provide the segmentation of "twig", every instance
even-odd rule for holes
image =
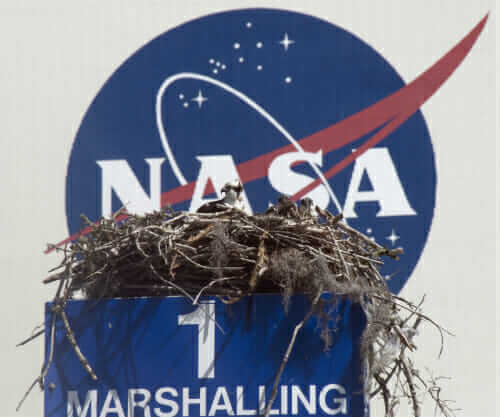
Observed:
[[[47,374],[53,360],[55,340],[55,335],[56,315],[54,312],[51,317],[50,336],[49,353],[48,358],[42,367],[41,373],[33,382],[27,390],[18,404],[15,411],[19,411],[22,405],[34,387],[38,383],[43,390],[44,379]],[[57,299],[62,288],[62,280],[56,294],[56,299]]]
[[[413,407],[414,417],[420,417],[420,407],[418,402],[416,390],[415,385],[413,381],[413,376],[409,366],[406,362],[404,358],[400,358],[399,361],[400,365],[409,387],[412,405]]]
[[[261,238],[259,245],[256,262],[255,266],[252,271],[251,277],[249,283],[249,287],[252,292],[254,291],[257,285],[258,280],[260,277],[259,271],[263,264],[265,257],[266,252],[265,247],[265,241],[264,234]]]
[[[321,294],[319,291],[313,302],[309,311],[299,324],[296,325],[287,349],[275,378],[270,398],[269,399],[264,412],[264,417],[269,417],[270,410],[277,395],[279,381],[288,361],[294,345],[296,338],[298,334],[305,324],[309,319],[313,313],[315,309]]]
[[[83,354],[80,349],[78,345],[74,334],[71,328],[65,312],[63,308],[54,308],[53,310],[55,314],[59,314],[63,322],[68,340],[73,348],[74,351],[85,370],[87,371],[93,380],[97,380],[98,378],[88,361]]]
[[[45,333],[45,329],[41,329],[26,339],[16,345],[16,347],[19,347],[24,345],[33,340],[39,336]]]

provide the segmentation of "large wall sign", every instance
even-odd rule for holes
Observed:
[[[215,297],[206,298],[198,305],[183,297],[120,299],[94,301],[69,301],[66,312],[78,337],[80,346],[98,376],[94,382],[79,361],[67,339],[62,322],[57,324],[54,363],[49,369],[45,391],[45,417],[164,417],[187,416],[242,416],[263,415],[272,393],[272,388],[295,327],[309,311],[310,303],[305,296],[294,296],[288,314],[284,313],[280,295],[257,295],[228,307]],[[330,351],[325,352],[321,335],[321,324],[317,318],[309,320],[298,335],[293,352],[281,377],[270,415],[291,416],[340,416],[361,417],[365,410],[361,372],[359,341],[365,323],[360,307],[344,301],[338,305],[341,319],[336,322]],[[50,327],[52,312],[48,303],[46,324]],[[50,338],[46,337],[46,352],[50,351]]]
[[[167,32],[145,45],[121,65],[105,84],[90,106],[82,122],[73,146],[67,172],[66,199],[67,218],[70,235],[81,230],[80,214],[85,213],[92,221],[108,215],[125,205],[130,212],[141,213],[159,209],[167,203],[177,209],[194,210],[209,199],[214,199],[225,182],[239,178],[244,185],[244,201],[249,212],[262,212],[283,193],[298,198],[308,195],[320,206],[335,213],[343,212],[348,223],[389,247],[402,246],[406,253],[398,263],[389,262],[381,269],[393,291],[399,291],[412,273],[423,250],[432,222],[436,193],[436,169],[431,138],[419,107],[437,90],[464,58],[484,26],[485,18],[454,48],[413,82],[406,84],[391,65],[372,47],[346,30],[314,17],[282,10],[251,9],[220,13],[194,20]]]

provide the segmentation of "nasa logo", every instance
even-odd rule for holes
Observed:
[[[205,202],[215,198],[225,182],[238,179],[244,184],[243,198],[248,212],[262,212],[283,193],[298,199],[307,195],[319,206],[335,213],[343,212],[348,223],[387,247],[402,246],[406,254],[397,264],[389,260],[381,269],[393,291],[398,292],[410,276],[423,250],[432,221],[436,192],[436,171],[433,148],[427,127],[419,108],[442,84],[466,56],[485,24],[486,17],[451,51],[408,86],[386,60],[369,45],[337,26],[310,16],[282,10],[250,9],[213,14],[190,22],[164,33],[137,51],[107,81],[87,111],[74,142],[67,173],[66,210],[70,234],[78,233],[81,227],[80,214],[84,213],[92,220],[108,215],[125,205],[129,212],[141,213],[159,209],[167,203],[180,210],[194,210]]]

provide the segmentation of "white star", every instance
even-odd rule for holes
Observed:
[[[295,43],[295,41],[290,39],[289,38],[287,33],[285,33],[283,40],[282,39],[279,43],[283,45],[285,51],[287,51],[289,46],[294,43]]]
[[[285,79],[285,82],[288,84],[292,82],[292,78],[289,76],[288,75]]]
[[[247,28],[251,28],[252,26],[252,22],[247,22],[246,25]]]
[[[198,105],[201,109],[203,102],[208,101],[208,98],[204,97],[201,91],[202,90],[199,90],[198,95],[195,97],[191,99],[191,101],[195,101]]]
[[[387,236],[386,239],[391,241],[393,247],[397,240],[399,240],[400,236],[396,235],[396,234],[393,228],[392,231],[391,235]]]

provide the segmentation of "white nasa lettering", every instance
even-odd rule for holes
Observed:
[[[357,202],[379,202],[380,208],[376,217],[393,216],[398,216],[417,215],[416,211],[410,206],[392,159],[387,148],[378,147],[370,149],[356,159],[344,206],[343,214],[347,218],[357,218],[354,208]],[[369,191],[360,191],[359,188],[365,170],[374,189]]]
[[[97,390],[89,390],[86,395],[83,410],[79,399],[77,391],[68,391],[67,396],[67,417],[97,417]],[[90,409],[90,416],[88,416],[88,412]]]
[[[257,411],[254,409],[245,409],[244,406],[244,388],[241,386],[237,386],[236,390],[237,404],[237,408],[236,415],[241,416],[256,415]]]
[[[287,400],[288,396],[288,386],[284,385],[286,386],[281,386],[281,411],[282,415],[287,415],[288,413],[288,404]]]
[[[151,417],[151,413],[150,411],[149,404],[151,397],[149,390],[141,388],[135,389],[128,389],[128,417],[135,417],[135,408],[140,407],[144,409],[143,413],[144,417]],[[139,402],[136,398],[136,394],[140,394],[143,398]]]
[[[310,415],[316,415],[316,385],[309,385],[309,396],[308,400],[298,385],[293,385],[291,395],[291,402],[292,414],[296,416],[299,412],[298,407],[298,399],[300,401]]]
[[[115,414],[119,417],[125,417],[124,411],[117,392],[114,388],[113,390],[109,390],[102,408],[99,417],[105,417],[109,414]],[[111,404],[114,403],[114,406]]]
[[[221,411],[225,411],[229,416],[233,416],[234,412],[227,392],[226,388],[222,386],[218,387],[210,407],[208,416],[215,416],[216,412],[220,410]],[[221,402],[222,399],[222,404]]]
[[[189,211],[196,211],[202,205],[215,199],[204,199],[203,196],[208,182],[210,179],[219,199],[222,198],[220,191],[227,182],[231,182],[237,180],[241,181],[232,156],[230,155],[212,155],[210,156],[197,156],[197,159],[200,161],[201,165],[190,206]],[[244,209],[247,213],[252,214],[253,212],[244,189],[240,195]]]
[[[106,160],[96,161],[97,165],[101,168],[102,180],[101,184],[102,216],[108,217],[112,215],[113,211],[112,204],[112,192],[114,191],[120,200],[127,208],[130,213],[141,214],[161,209],[161,166],[165,158],[150,158],[145,160],[149,166],[150,176],[150,196],[147,195],[128,163],[126,160]]]
[[[345,395],[346,393],[345,389],[341,386],[336,384],[329,384],[324,387],[321,391],[319,397],[319,401],[320,407],[326,414],[331,415],[335,415],[340,413],[347,414],[347,401],[345,397],[340,398],[336,398],[332,401],[339,406],[336,408],[330,408],[327,404],[326,397],[329,391],[335,390],[339,392],[340,394]]]
[[[236,392],[232,387],[218,386],[211,388],[209,393],[206,387],[200,387],[197,396],[191,397],[190,387],[159,387],[154,391],[144,388],[130,388],[121,393],[124,400],[128,400],[127,417],[134,417],[140,415],[146,417],[177,417],[182,409],[182,416],[197,415],[201,417],[218,415],[237,416],[248,416],[263,415],[267,404],[266,395],[266,387],[262,385],[258,386],[258,410],[245,408],[246,387],[240,385],[236,387]],[[345,387],[335,384],[330,384],[325,386],[310,385],[302,388],[298,385],[288,386],[284,385],[280,386],[278,391],[281,398],[276,398],[276,409],[271,409],[269,414],[283,416],[305,414],[313,416],[320,412],[328,415],[347,414],[348,406]],[[106,397],[98,415],[98,390],[87,391],[83,408],[80,402],[77,391],[67,391],[67,417],[126,417],[116,388],[102,393]],[[142,395],[141,399],[137,400],[137,395]],[[182,392],[181,399],[178,392]],[[134,410],[141,407],[143,410]]]
[[[199,398],[190,398],[189,387],[182,388],[183,415],[185,417],[190,415],[189,410],[189,406],[193,404],[194,405],[199,404],[199,415],[201,417],[206,416],[206,394],[207,390],[205,386],[200,388]],[[194,415],[198,414],[198,413],[194,413]]]
[[[376,217],[417,215],[416,211],[411,207],[389,152],[387,148],[378,147],[370,149],[356,159],[343,210],[345,218],[356,218],[355,205],[359,202],[379,202],[380,208]],[[144,160],[149,166],[149,180],[150,196],[145,192],[127,161],[123,160],[101,160],[96,162],[101,169],[102,179],[101,188],[102,216],[109,217],[113,213],[112,196],[114,192],[130,213],[141,214],[161,209],[161,166],[166,158],[149,158]],[[268,177],[272,187],[282,194],[292,195],[309,184],[314,178],[291,170],[295,162],[307,162],[322,167],[322,150],[315,153],[305,152],[291,152],[280,155],[273,160],[268,169]],[[203,204],[214,199],[204,199],[203,195],[209,181],[211,181],[219,198],[221,198],[220,191],[228,181],[240,180],[232,155],[197,156],[201,164],[189,210],[194,212]],[[324,185],[319,185],[307,195],[321,208],[327,208],[331,200],[331,195]],[[373,189],[366,191],[359,190],[362,178],[365,171],[369,178]],[[254,213],[244,189],[241,194],[242,203],[248,214]]]
[[[268,172],[268,178],[273,188],[282,194],[293,195],[312,182],[315,179],[304,174],[293,171],[292,166],[298,162],[306,162],[322,167],[322,150],[315,153],[305,152],[293,152],[282,154],[275,158],[269,167]],[[327,190],[324,185],[320,185],[306,195],[314,201],[314,203],[325,210],[328,206],[330,201],[330,197]]]
[[[214,301],[202,302],[195,311],[187,314],[178,316],[178,325],[198,325],[198,378],[215,378],[215,372],[215,306]]]
[[[164,387],[157,390],[155,394],[155,399],[158,404],[166,406],[171,408],[171,411],[166,412],[161,410],[158,406],[154,408],[154,412],[157,417],[173,417],[177,415],[179,411],[179,406],[176,401],[164,398],[163,394],[165,393],[169,394],[174,397],[178,397],[178,393],[176,389],[169,387]]]
[[[258,394],[259,410],[259,414],[264,416],[267,403],[266,400],[266,391],[265,393],[266,387],[259,384],[258,389]],[[278,415],[280,414],[280,410],[274,409],[271,408],[269,414],[270,415]]]

